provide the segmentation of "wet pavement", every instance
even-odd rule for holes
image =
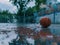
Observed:
[[[42,29],[40,24],[25,24],[25,25],[19,24],[19,26],[17,24],[12,24],[11,22],[9,25],[8,23],[5,23],[6,24],[2,23],[0,24],[0,31],[1,33],[0,33],[0,36],[1,38],[0,38],[0,43],[3,42],[3,44],[0,45],[2,45],[8,42],[11,42],[11,40],[13,40],[14,38],[13,38],[13,34],[15,36],[15,39],[17,37],[17,33],[15,33],[15,30],[17,30],[18,27],[19,27],[19,31],[21,28],[20,28],[22,26],[22,27],[25,27],[24,29],[22,28],[22,32],[25,32],[26,34],[29,34],[27,35],[28,37],[25,37],[27,39],[28,43],[30,41],[30,44],[32,40],[34,41],[34,40],[38,40],[38,37],[40,41],[42,40],[43,41],[46,39],[49,39],[45,41],[47,43],[46,45],[49,45],[49,42],[53,42],[52,45],[55,45],[57,43],[60,44],[59,42],[60,42],[60,24],[51,24],[51,26],[48,28],[47,29],[43,29],[43,28]],[[35,34],[35,33],[32,33],[31,35],[30,34],[31,32],[28,31],[28,30],[32,30],[35,31],[37,34],[33,36],[33,34]],[[1,31],[11,31],[11,32],[3,33],[3,32],[1,32]],[[27,28],[26,30],[25,28]],[[45,32],[45,30],[47,31]],[[26,33],[26,32],[28,32],[28,33]],[[20,33],[21,35],[22,33]],[[6,38],[8,36],[8,38]],[[8,41],[6,39],[8,39]],[[8,45],[8,44],[6,44],[6,45]],[[39,41],[36,41],[39,42]],[[35,45],[35,44],[32,44]],[[29,29],[29,28],[31,28]],[[25,31],[27,31],[25,32]],[[41,32],[43,32],[41,33]],[[42,39],[40,40],[40,39]],[[55,40],[57,40],[55,41]],[[5,42],[5,41],[7,41]],[[56,41],[58,41],[56,42]],[[29,36],[28,35],[29,35]],[[45,37],[46,36],[46,37]],[[30,37],[30,38],[29,37]],[[11,38],[11,39],[10,39]],[[53,40],[54,40],[54,41]],[[34,42],[33,42],[34,43]],[[43,43],[43,42],[42,42]],[[43,45],[43,44],[42,45]]]

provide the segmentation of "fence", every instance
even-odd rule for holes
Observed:
[[[55,14],[55,18],[54,19],[54,14],[51,14],[43,16],[37,16],[36,18],[36,22],[39,23],[39,20],[43,17],[47,17],[51,19],[52,23],[60,23],[60,12],[59,12]]]

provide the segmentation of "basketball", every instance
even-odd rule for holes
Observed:
[[[42,18],[40,21],[40,25],[45,28],[47,28],[49,25],[50,27],[51,21],[49,18],[45,17],[46,18]]]

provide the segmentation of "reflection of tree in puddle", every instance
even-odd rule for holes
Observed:
[[[37,35],[40,35],[38,36],[40,37],[35,39],[35,44],[38,45],[36,44],[45,45],[47,44],[48,45],[47,42],[48,41],[52,39],[53,37],[53,36],[49,28],[42,28],[38,33],[37,31]],[[49,41],[48,43],[50,44]],[[39,39],[39,43],[38,41]]]
[[[57,42],[60,42],[60,41],[57,40],[59,40],[57,36],[53,34],[49,28],[43,28],[39,31],[37,32],[29,28],[23,27],[19,27],[17,30],[18,34],[23,35],[24,35],[24,38],[33,38],[35,41],[34,40],[35,44],[36,45],[47,45],[45,44],[50,45],[48,44],[52,45],[56,43],[53,42],[59,43]]]
[[[49,28],[43,28],[38,32],[41,36],[45,36],[52,35],[52,34]]]
[[[25,35],[29,36],[34,34],[35,33],[32,29],[24,27],[18,27],[17,30],[18,34]]]
[[[57,35],[54,35],[52,32],[51,34],[51,30],[48,28],[42,28],[39,33],[41,38],[39,39],[41,39],[40,42],[41,40],[43,45],[44,41],[47,45],[51,44],[49,45],[57,45],[59,42],[60,44],[60,42]]]

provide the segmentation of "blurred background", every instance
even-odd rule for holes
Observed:
[[[40,18],[45,17],[49,17],[51,19],[52,23],[60,23],[60,0],[49,0],[51,1],[47,0],[3,0],[5,1],[0,0],[0,23],[24,23],[22,24],[31,23],[39,23]]]

